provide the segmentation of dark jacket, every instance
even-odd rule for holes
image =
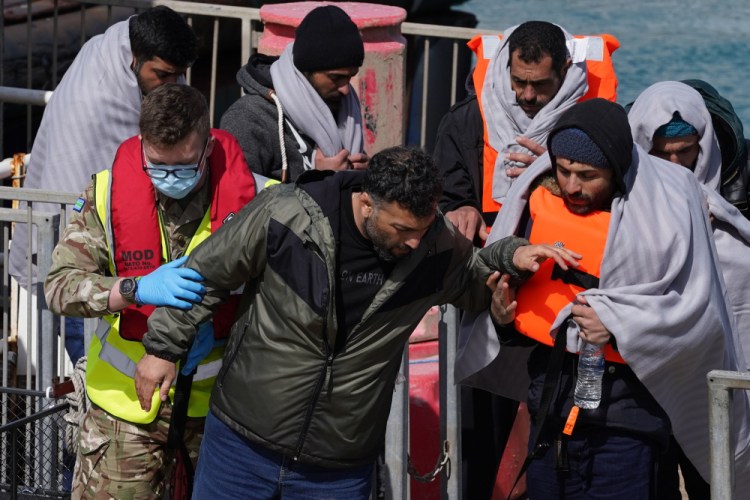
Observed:
[[[747,204],[750,197],[750,162],[748,156],[750,141],[744,137],[743,125],[729,101],[721,96],[716,89],[706,82],[701,80],[684,80],[683,82],[699,92],[703,98],[707,108],[711,115],[714,128],[720,148],[722,157],[721,182],[720,193],[729,202],[738,208],[745,217],[750,219],[750,209]]]
[[[245,94],[231,105],[221,118],[220,128],[228,131],[238,139],[248,165],[253,172],[274,179],[281,180],[282,162],[282,151],[279,139],[279,112],[271,95],[273,87],[269,66],[278,58],[256,54],[237,72],[237,80]],[[312,161],[314,150],[314,143],[311,139],[292,127],[291,121],[285,117],[283,125],[284,147],[288,164],[288,181],[294,181],[303,171],[312,169]]]
[[[383,448],[385,430],[395,383],[406,341],[429,307],[447,302],[468,310],[488,308],[490,295],[485,283],[491,268],[510,269],[514,250],[526,240],[510,238],[478,251],[439,216],[411,257],[398,262],[362,317],[344,341],[337,344],[337,336],[346,330],[338,325],[336,307],[338,215],[341,195],[362,181],[364,172],[314,173],[303,176],[297,183],[274,186],[263,191],[231,221],[193,252],[187,265],[206,277],[206,296],[188,312],[160,307],[151,317],[144,343],[147,351],[165,359],[178,359],[191,344],[195,329],[230,291],[245,286],[240,307],[246,309],[234,326],[211,400],[211,410],[217,417],[246,438],[293,459],[330,467],[343,467],[371,463]]]
[[[484,127],[476,95],[472,94],[454,105],[441,120],[438,130],[433,156],[435,163],[445,177],[443,194],[439,202],[442,212],[450,212],[462,206],[472,206],[481,212],[481,201],[483,177],[483,171]]]

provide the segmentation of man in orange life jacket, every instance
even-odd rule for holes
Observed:
[[[507,30],[500,41],[495,37],[482,37],[482,58],[491,59],[485,73],[474,70],[467,81],[468,97],[455,105],[441,121],[434,153],[436,163],[446,176],[445,188],[440,205],[447,217],[469,239],[486,240],[487,226],[491,225],[500,206],[494,201],[503,197],[511,179],[517,177],[545,149],[542,145],[560,113],[587,93],[586,61],[573,61],[565,41],[573,38],[557,25],[540,21],[529,21]],[[491,52],[490,41],[501,46]]]
[[[492,360],[501,362],[507,346],[525,344],[531,349],[526,370],[529,379],[527,399],[532,421],[529,448],[535,460],[526,461],[529,498],[654,498],[656,460],[669,441],[670,430],[704,477],[708,471],[708,451],[705,373],[725,365],[735,369],[744,363],[731,337],[736,334],[725,295],[700,186],[687,170],[652,157],[633,142],[624,109],[615,104],[595,99],[578,104],[565,113],[548,138],[548,151],[510,191],[489,240],[514,232],[529,235],[529,241],[544,237],[583,255],[577,270],[564,272],[545,265],[515,291],[499,276],[490,312],[496,326],[479,336],[489,351],[492,337],[503,345]],[[605,362],[600,402],[597,409],[581,409],[573,405],[580,340],[604,346]],[[470,370],[457,369],[458,379],[483,367],[475,362]],[[737,411],[747,412],[747,399],[741,398]],[[747,436],[734,437],[744,451]],[[495,384],[511,384],[506,376]]]
[[[205,98],[194,88],[169,82],[150,92],[143,100],[139,124],[140,134],[121,143],[111,169],[97,173],[74,207],[70,222],[53,254],[52,268],[45,281],[45,297],[52,312],[73,316],[102,318],[88,350],[86,370],[86,391],[91,404],[82,421],[73,486],[73,497],[93,498],[103,494],[116,498],[160,498],[171,482],[166,481],[169,460],[177,447],[189,477],[191,461],[196,461],[208,405],[209,394],[223,354],[221,342],[234,318],[235,301],[230,300],[226,309],[212,323],[204,323],[189,355],[181,362],[181,376],[167,401],[148,412],[141,410],[133,385],[135,365],[145,352],[141,340],[146,331],[146,321],[156,305],[187,310],[202,300],[205,290],[200,273],[182,266],[190,252],[253,198],[256,187],[236,138],[225,132],[209,128],[209,113]]]
[[[573,65],[567,49],[565,32],[555,24],[539,21],[529,21],[509,30],[505,51],[509,54],[507,65],[498,64],[497,68],[509,82],[508,92],[516,114],[522,115],[501,125],[510,139],[517,144],[516,151],[507,153],[507,167],[507,177],[515,178],[540,154],[544,152],[543,139],[554,124],[554,120],[539,121],[533,125],[535,117],[545,108],[547,114],[557,117],[556,108],[574,102],[586,92],[585,70],[578,65]],[[487,121],[495,119],[482,110],[482,90],[485,78],[474,69],[467,82],[468,97],[451,108],[441,121],[434,153],[435,163],[446,176],[440,206],[446,216],[463,235],[479,244],[486,240],[488,227],[497,215],[498,205],[492,198],[492,167],[485,163],[494,161],[485,149],[491,146],[485,143]],[[491,495],[498,466],[515,417],[518,404],[477,389],[465,389],[461,395],[465,408],[463,422],[465,448],[472,451],[467,473],[474,477],[465,482],[470,498],[487,498]],[[568,95],[555,98],[567,80]],[[524,136],[528,130],[536,140]],[[491,57],[485,45],[485,57]],[[567,77],[572,64],[572,74]],[[497,152],[502,158],[506,153]]]

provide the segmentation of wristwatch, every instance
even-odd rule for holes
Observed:
[[[119,284],[119,291],[121,296],[127,301],[132,304],[137,304],[136,296],[137,286],[137,282],[135,278],[126,278],[121,280]]]

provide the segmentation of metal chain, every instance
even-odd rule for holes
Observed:
[[[407,471],[410,476],[417,481],[425,483],[433,482],[444,468],[446,472],[446,479],[449,479],[451,475],[451,462],[449,456],[450,444],[446,439],[443,443],[442,450],[432,471],[422,475],[419,474],[413,464],[409,455],[407,455],[408,463]]]

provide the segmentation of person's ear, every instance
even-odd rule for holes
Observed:
[[[209,135],[208,140],[206,146],[205,156],[206,158],[210,157],[215,145],[215,138],[213,135]]]
[[[372,215],[374,210],[373,201],[369,194],[365,192],[360,193],[360,197],[362,216],[366,218]]]
[[[565,76],[572,63],[572,59],[571,58],[567,58],[561,70],[561,77],[564,79]]]

